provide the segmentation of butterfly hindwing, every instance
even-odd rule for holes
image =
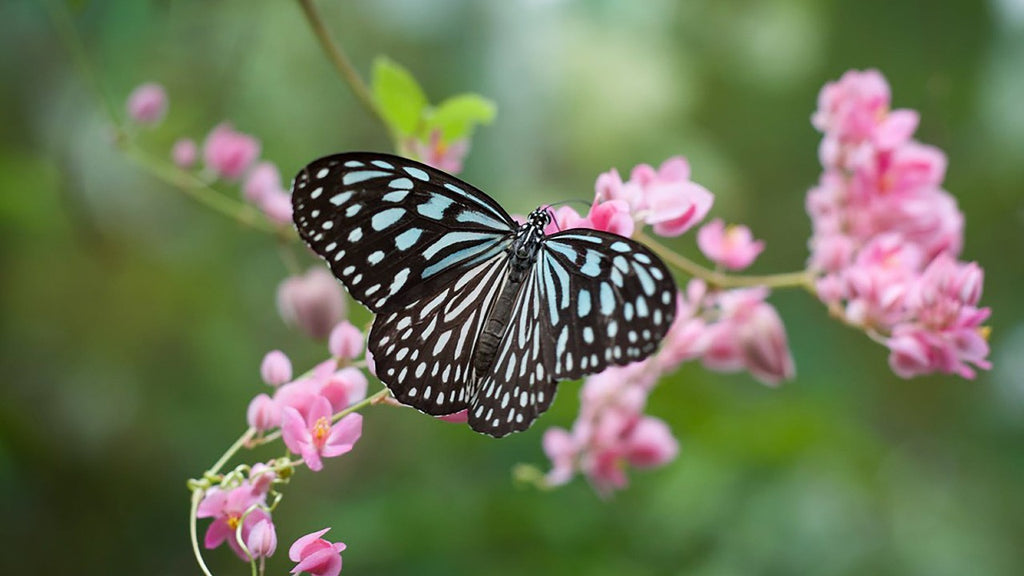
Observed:
[[[435,293],[398,305],[390,306],[376,316],[369,338],[369,348],[374,358],[376,374],[388,385],[397,400],[432,415],[447,415],[467,408],[469,400],[469,386],[472,381],[472,357],[481,327],[493,307],[507,272],[507,258],[500,254],[470,268],[455,281]]]
[[[674,320],[676,309],[676,286],[669,271],[662,262],[643,245],[618,235],[587,229],[573,229],[554,234],[546,239],[536,268],[544,280],[542,332],[544,340],[553,343],[551,371],[557,380],[575,379],[603,370],[610,365],[622,365],[641,360],[653,353]]]

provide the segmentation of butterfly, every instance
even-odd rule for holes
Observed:
[[[558,381],[571,380],[646,358],[654,352],[676,316],[676,285],[666,266],[647,247],[625,237],[588,229],[569,229],[546,236],[545,229],[552,220],[550,207],[537,208],[520,225],[493,199],[464,181],[418,162],[385,153],[353,152],[323,157],[302,168],[292,183],[293,218],[299,235],[329,266],[351,295],[376,315],[367,340],[377,375],[398,401],[435,417],[465,410],[472,429],[496,437],[527,429],[552,403]]]

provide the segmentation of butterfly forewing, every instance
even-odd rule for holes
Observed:
[[[623,365],[646,358],[655,350],[674,319],[676,308],[675,283],[665,265],[643,245],[620,236],[594,230],[574,229],[555,234],[547,238],[537,264],[538,275],[544,279],[542,331],[553,344],[553,357],[550,369],[557,380],[574,379],[604,370],[608,365]]]
[[[473,266],[503,250],[516,224],[498,204],[478,190],[433,168],[395,156],[367,153],[350,153],[325,157],[310,164],[297,175],[293,185],[294,218],[300,235],[330,266],[333,272],[346,286],[353,297],[375,312],[383,311],[397,295],[402,304],[435,291]]]

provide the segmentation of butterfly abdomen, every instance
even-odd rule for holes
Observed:
[[[535,264],[544,234],[543,230],[549,221],[549,215],[546,210],[538,209],[531,214],[527,222],[518,229],[508,251],[510,260],[507,280],[500,293],[495,305],[485,323],[477,343],[473,358],[473,367],[476,374],[485,374],[490,369],[495,357],[495,353],[507,329],[517,297],[527,276]]]

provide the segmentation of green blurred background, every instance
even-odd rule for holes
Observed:
[[[1021,303],[1024,202],[1024,1],[605,1],[335,0],[320,2],[326,21],[365,75],[375,54],[386,54],[412,70],[435,102],[452,93],[477,90],[499,103],[498,122],[478,132],[463,176],[521,214],[542,201],[589,197],[598,172],[685,154],[697,180],[718,194],[714,215],[749,224],[769,245],[753,272],[789,271],[803,266],[809,229],[802,198],[820,173],[810,118],[820,86],[851,68],[878,67],[892,83],[895,106],[921,110],[920,140],[942,147],[951,159],[946,184],[967,216],[965,259],[980,261],[987,273],[984,303],[992,307],[994,370],[971,382],[944,376],[901,381],[887,369],[885,350],[830,320],[818,302],[795,290],[772,296],[785,321],[798,367],[798,379],[772,391],[744,375],[722,376],[688,365],[654,391],[649,411],[668,421],[683,445],[678,461],[656,471],[631,473],[631,488],[604,502],[581,480],[550,494],[515,487],[509,471],[520,461],[546,466],[539,442],[546,427],[571,425],[578,406],[578,384],[567,383],[550,413],[525,434],[497,441],[399,409],[370,409],[362,443],[318,474],[299,474],[275,517],[281,542],[271,572],[286,573],[288,542],[324,525],[350,546],[344,557],[346,574],[695,574],[832,574],[1011,575],[1024,573],[1024,321]],[[73,63],[42,3],[13,0],[0,5],[0,469],[2,499],[0,574],[197,574],[188,545],[186,478],[199,475],[242,431],[247,400],[265,389],[257,377],[261,356],[272,347],[288,351],[301,371],[325,351],[284,326],[274,310],[274,289],[286,272],[274,239],[209,212],[138,168],[114,148],[102,105]],[[288,177],[313,157],[336,151],[387,148],[388,143],[326,61],[294,1],[199,1],[77,0],[69,10],[100,85],[120,111],[125,96],[141,81],[161,81],[172,96],[170,114],[160,129],[142,134],[143,146],[162,157],[179,135],[200,138],[223,118],[263,139],[264,154]],[[247,574],[249,568],[224,549],[207,554],[217,574]],[[692,235],[675,244],[692,251]]]

